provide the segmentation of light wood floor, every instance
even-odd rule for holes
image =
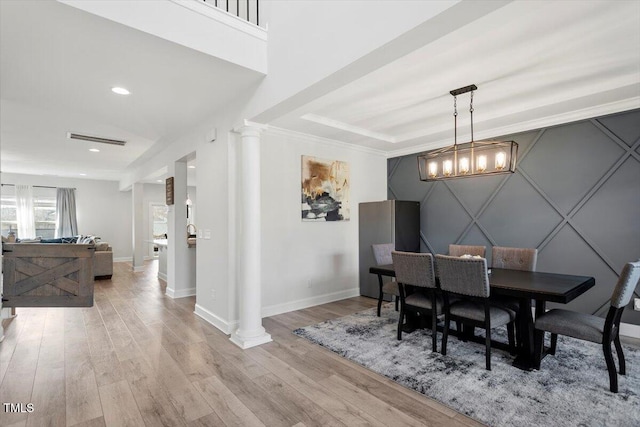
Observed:
[[[4,323],[6,339],[0,345],[0,403],[33,403],[33,413],[7,413],[0,407],[0,426],[124,426],[135,425],[158,426],[348,426],[365,425],[388,426],[474,426],[478,423],[442,405],[292,334],[293,329],[355,312],[373,306],[376,300],[358,297],[264,319],[264,325],[275,341],[243,352],[231,343],[225,335],[193,314],[195,298],[171,299],[164,295],[164,284],[156,279],[156,264],[149,262],[144,273],[131,273],[129,264],[117,263],[112,281],[96,281],[94,308],[17,308],[17,317]]]

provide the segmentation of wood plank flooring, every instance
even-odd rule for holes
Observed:
[[[361,297],[344,300],[264,319],[264,325],[274,342],[244,351],[232,344],[226,335],[193,314],[195,298],[170,299],[164,295],[165,285],[156,279],[157,263],[147,262],[145,272],[133,274],[128,263],[116,263],[112,280],[95,282],[95,306],[88,308],[17,308],[18,317],[4,322],[6,339],[0,345],[0,403],[33,403],[34,411],[8,413],[0,406],[0,426],[367,426],[476,426],[480,424],[438,403],[292,334],[293,329],[355,312],[375,305],[375,300]]]

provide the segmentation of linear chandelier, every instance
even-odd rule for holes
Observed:
[[[473,92],[478,89],[476,85],[471,85],[450,91],[454,99],[454,145],[425,152],[418,155],[418,166],[421,181],[436,181],[457,178],[513,173],[516,167],[518,144],[513,141],[473,141]],[[470,92],[471,141],[467,143],[457,144],[457,96]]]

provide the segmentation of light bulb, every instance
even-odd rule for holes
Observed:
[[[450,160],[445,160],[443,163],[443,174],[446,176],[451,176],[452,174],[452,161]]]
[[[459,166],[460,173],[465,174],[467,174],[469,171],[469,159],[465,157],[464,157],[460,159]]]
[[[479,155],[477,159],[477,169],[479,172],[483,172],[486,170],[487,166],[487,159],[486,155]]]
[[[495,161],[495,167],[497,170],[501,170],[505,168],[506,164],[506,154],[502,151],[501,151],[496,154]]]
[[[432,177],[436,177],[438,172],[437,162],[432,162],[430,163],[429,164],[429,176]]]

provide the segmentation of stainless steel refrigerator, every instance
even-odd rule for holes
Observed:
[[[361,295],[378,298],[379,288],[377,276],[369,273],[369,268],[376,265],[371,246],[372,244],[389,243],[395,243],[396,250],[411,252],[420,252],[420,203],[415,201],[409,201],[387,200],[387,201],[359,203],[359,261],[360,291]]]

